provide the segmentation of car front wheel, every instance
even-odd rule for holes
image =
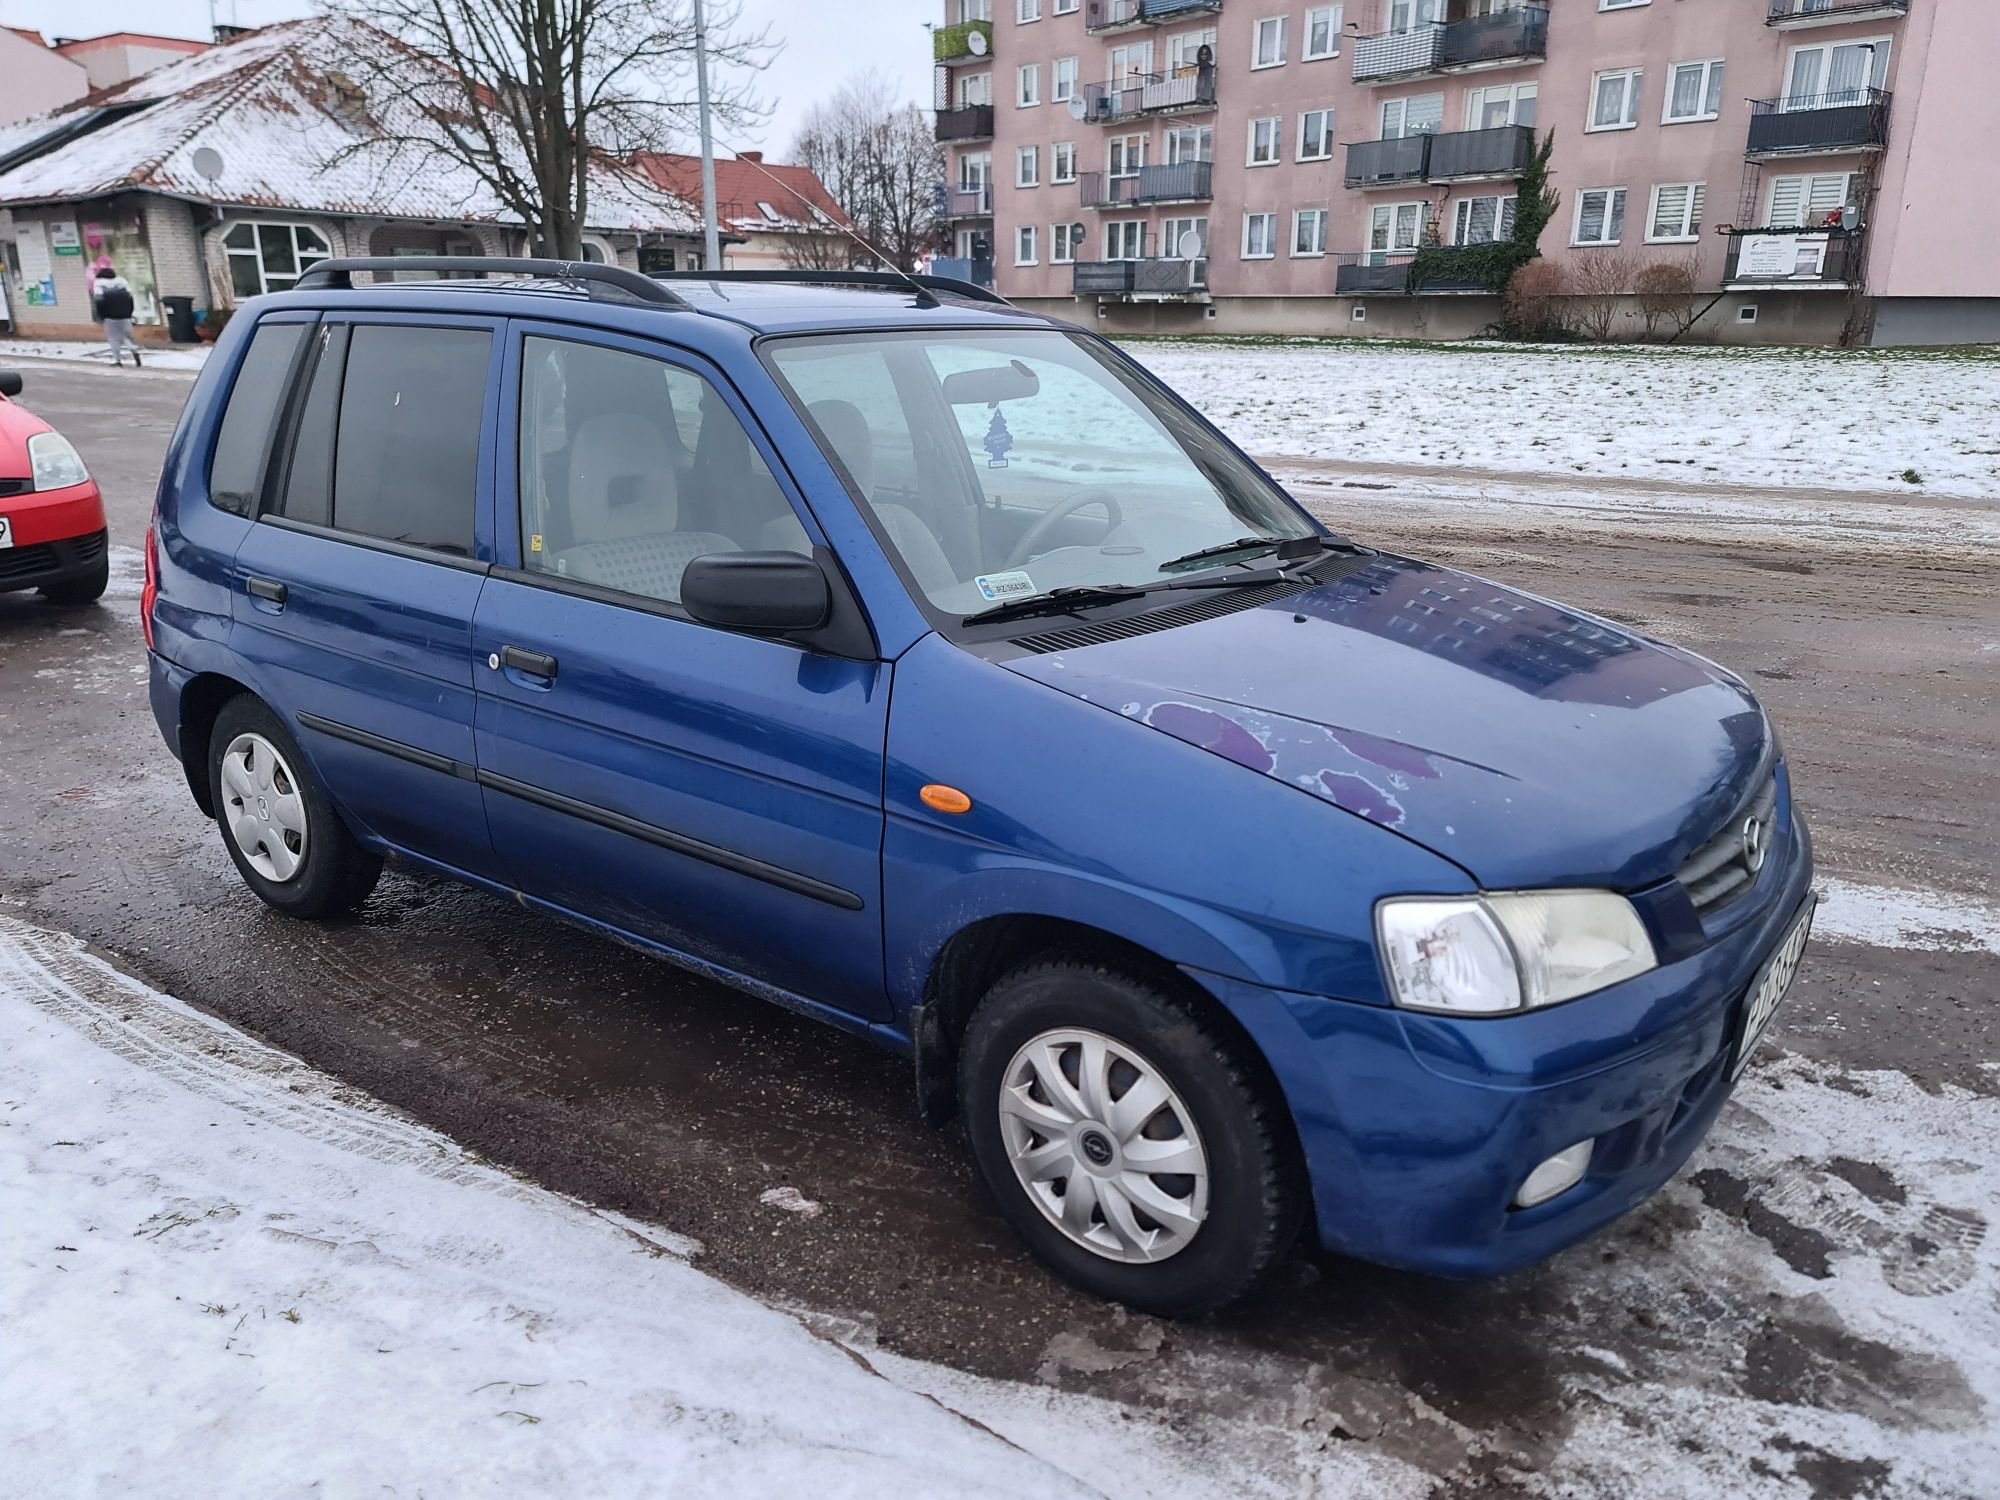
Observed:
[[[997,983],[973,1013],[960,1050],[960,1104],[977,1163],[1010,1223],[1036,1253],[1075,1283],[1096,1294],[1163,1316],[1199,1316],[1245,1296],[1295,1238],[1305,1205],[1302,1175],[1283,1107],[1218,1019],[1180,994],[1091,963],[1050,960],[1014,972]]]

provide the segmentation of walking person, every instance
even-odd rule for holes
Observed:
[[[115,266],[105,265],[99,269],[92,293],[94,307],[103,324],[106,338],[114,357],[114,364],[123,365],[123,350],[130,348],[135,369],[141,366],[140,354],[133,335],[134,297],[130,286],[118,273]]]

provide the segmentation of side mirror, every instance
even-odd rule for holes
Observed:
[[[710,554],[688,563],[681,581],[681,604],[692,618],[707,625],[759,634],[780,634],[817,629],[828,621],[832,605],[830,585],[819,563],[796,552],[770,551]]]
[[[20,372],[15,370],[0,370],[0,396],[12,398],[20,395],[23,389],[23,378]]]

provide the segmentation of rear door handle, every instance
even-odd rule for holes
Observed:
[[[280,606],[284,605],[288,598],[288,590],[285,584],[278,581],[255,576],[247,576],[245,582],[246,592],[252,596]]]
[[[495,663],[490,664],[512,669],[533,676],[551,680],[556,678],[558,670],[558,659],[553,655],[530,651],[510,645],[502,648]]]

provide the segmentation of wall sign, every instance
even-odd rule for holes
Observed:
[[[50,255],[46,230],[40,221],[16,221],[15,232],[17,261],[23,285],[25,306],[57,306],[53,265]]]
[[[54,253],[59,256],[82,256],[82,241],[76,222],[72,220],[58,220],[50,222],[49,231]]]

